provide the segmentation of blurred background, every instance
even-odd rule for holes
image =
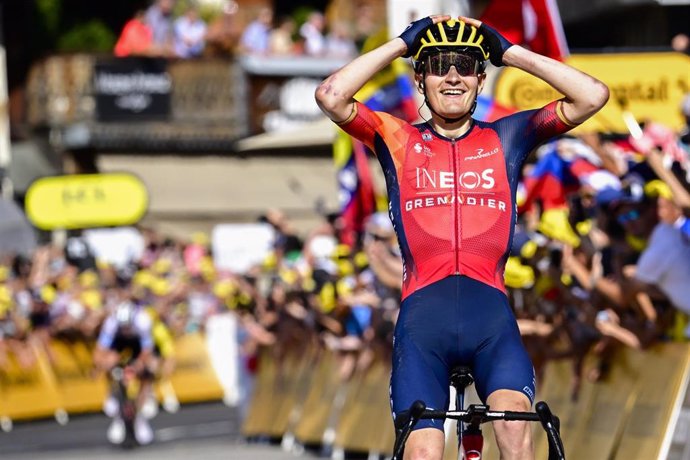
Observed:
[[[426,0],[303,0],[290,2],[262,0],[1,0],[0,7],[0,444],[3,458],[238,458],[385,458],[392,453],[393,431],[388,404],[391,341],[398,310],[402,269],[398,244],[387,212],[385,182],[374,156],[321,115],[312,95],[321,80],[342,65],[400,33],[411,20],[439,12],[476,17],[494,26],[512,41],[581,69],[608,84],[612,96],[602,112],[566,135],[538,148],[524,169],[518,197],[519,219],[505,275],[509,296],[538,375],[537,393],[560,416],[566,452],[573,459],[690,459],[690,347],[690,0]],[[491,67],[474,116],[485,121],[544,105],[561,96],[543,83],[515,69]],[[375,76],[356,96],[363,103],[415,123],[430,118],[413,85],[410,63],[401,58]],[[120,450],[122,413],[112,409],[118,386],[106,370],[132,352],[137,375],[136,450]],[[545,439],[534,429],[538,458],[546,458]],[[484,458],[498,458],[488,428]],[[447,459],[455,455],[451,436]]]

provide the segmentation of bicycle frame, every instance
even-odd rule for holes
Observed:
[[[125,439],[121,445],[125,448],[132,448],[137,444],[134,429],[134,423],[137,413],[137,408],[136,397],[131,394],[131,385],[136,376],[131,368],[117,366],[111,371],[112,385],[111,392],[117,400],[119,405],[120,415],[125,427]]]

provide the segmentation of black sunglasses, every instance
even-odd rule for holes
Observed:
[[[476,58],[470,55],[458,53],[451,51],[434,54],[429,56],[424,61],[426,73],[437,76],[446,76],[453,66],[460,76],[466,76],[477,75],[479,70],[479,64]]]

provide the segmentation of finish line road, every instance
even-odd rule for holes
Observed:
[[[155,433],[155,440],[152,445],[126,450],[111,446],[105,438],[110,419],[100,414],[73,416],[68,423],[62,426],[51,420],[40,420],[16,423],[10,433],[0,432],[0,459],[5,460],[79,460],[83,459],[104,460],[186,460],[195,459],[270,460],[307,459],[312,458],[306,453],[300,456],[285,452],[277,445],[246,444],[240,436],[240,419],[237,409],[227,407],[221,403],[183,405],[176,414],[160,413],[151,423]]]

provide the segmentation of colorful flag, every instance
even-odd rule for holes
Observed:
[[[491,96],[480,94],[477,98],[477,104],[473,116],[475,119],[488,122],[492,122],[516,112],[517,110],[504,106],[495,102],[495,100]]]
[[[358,236],[362,232],[365,219],[375,212],[375,196],[372,178],[368,163],[366,148],[363,144],[350,136],[343,131],[339,129],[334,145],[334,158],[336,163],[338,188],[338,198],[343,226],[339,238],[342,243],[352,247],[356,244]]]
[[[376,211],[376,199],[371,172],[369,168],[367,148],[360,142],[340,130],[334,144],[334,158],[336,163],[340,211],[344,223],[340,239],[345,245],[354,246],[363,229],[365,219]],[[409,65],[401,59],[397,59],[390,65],[380,71],[361,88],[354,98],[372,110],[386,112],[412,123],[418,116],[414,96],[414,86]],[[385,29],[372,36],[365,42],[362,53],[375,48],[389,40]]]
[[[575,155],[567,159],[558,153],[558,141],[553,141],[542,148],[547,150],[538,160],[531,171],[525,176],[524,183],[526,194],[524,202],[520,207],[520,212],[530,208],[532,204],[536,199],[540,200],[544,211],[554,209],[567,208],[567,195],[578,189],[582,180],[588,175],[600,169],[581,155]]]
[[[492,0],[484,11],[480,19],[496,29],[513,43],[523,45],[540,54],[562,61],[569,53],[556,0]]]

